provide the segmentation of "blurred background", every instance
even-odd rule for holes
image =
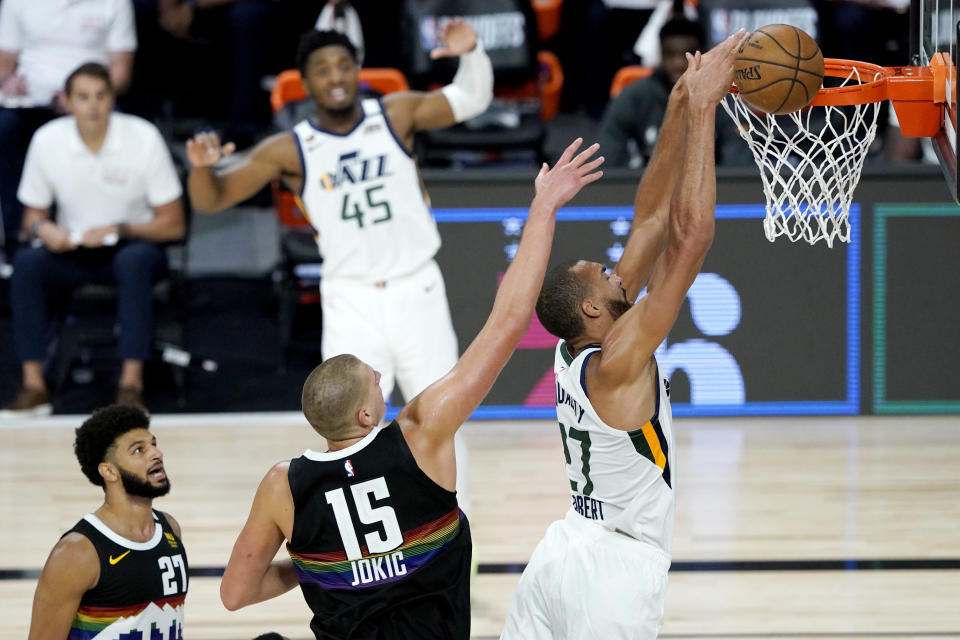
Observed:
[[[493,61],[496,98],[487,113],[450,129],[419,134],[414,148],[444,243],[439,253],[461,351],[479,328],[518,240],[538,163],[553,160],[574,137],[602,141],[606,175],[562,212],[554,260],[583,256],[615,264],[629,228],[634,191],[657,134],[661,112],[614,101],[624,88],[654,81],[668,87],[668,23],[689,22],[705,48],[738,29],[786,22],[815,37],[825,56],[893,65],[909,64],[909,7],[901,0],[703,0],[697,4],[651,0],[419,0],[330,2],[291,0],[116,0],[131,3],[137,40],[129,86],[118,98],[117,109],[149,119],[160,128],[182,177],[188,173],[184,142],[199,130],[212,129],[243,152],[269,134],[291,127],[311,106],[285,99],[277,78],[292,67],[299,35],[318,26],[339,28],[360,46],[364,69],[397,68],[412,88],[425,90],[449,81],[457,65],[428,59],[431,28],[440,16],[467,15]],[[852,243],[833,247],[766,241],[762,235],[763,187],[749,151],[725,115],[718,121],[718,221],[716,241],[673,331],[657,357],[672,376],[677,415],[741,415],[960,412],[960,389],[951,376],[960,337],[955,321],[960,280],[950,239],[960,230],[960,219],[928,140],[905,139],[885,104],[851,210]],[[320,359],[319,259],[302,245],[312,232],[288,193],[275,184],[242,204],[218,215],[190,214],[188,239],[170,251],[180,293],[171,312],[182,327],[172,338],[158,337],[154,356],[147,364],[146,403],[154,413],[299,410],[299,384]],[[535,324],[476,417],[550,417],[553,407],[550,367],[552,340]],[[109,346],[64,344],[54,334],[45,371],[56,393],[55,413],[84,413],[111,401],[117,365]],[[0,396],[13,395],[20,377],[11,339],[0,342]],[[0,286],[0,335],[11,336],[7,265]]]

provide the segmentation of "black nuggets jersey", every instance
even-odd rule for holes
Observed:
[[[82,534],[90,540],[99,556],[100,576],[96,586],[83,595],[67,640],[121,640],[136,638],[155,640],[182,640],[183,606],[187,590],[188,568],[185,549],[162,513],[154,511],[155,533],[151,540],[141,543],[125,539],[110,529],[96,516],[88,514],[69,531]]]
[[[375,429],[361,441],[345,449],[326,453],[308,451],[290,463],[288,477],[295,508],[292,541],[287,545],[306,601],[314,614],[311,627],[317,639],[468,639],[470,626],[469,594],[471,543],[468,521],[457,505],[456,494],[437,485],[418,466],[403,437],[399,425],[395,422]]]

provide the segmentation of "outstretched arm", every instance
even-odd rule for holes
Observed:
[[[487,394],[518,343],[527,331],[544,276],[552,244],[557,210],[569,201],[586,185],[599,179],[603,173],[595,170],[604,162],[602,157],[590,160],[599,147],[594,145],[575,155],[582,142],[579,138],[566,149],[552,170],[544,164],[536,180],[536,194],[531,205],[518,250],[499,287],[490,316],[481,330],[455,366],[445,377],[431,385],[405,407],[397,418],[410,444],[412,436],[419,444],[421,453],[427,458],[440,448],[452,444],[453,435]],[[418,461],[430,476],[425,458],[418,456]]]
[[[218,136],[211,132],[197,134],[187,142],[186,149],[191,168],[188,178],[188,190],[193,209],[206,213],[215,213],[250,198],[274,178],[283,177],[290,183],[302,180],[299,157],[293,132],[284,132],[273,135],[255,146],[245,157],[227,170],[219,172],[214,169],[215,164],[235,150],[235,145],[231,142],[222,145]]]
[[[649,278],[655,264],[665,247],[671,201],[681,174],[684,157],[688,96],[684,78],[682,76],[672,89],[655,148],[650,161],[644,172],[635,196],[633,221],[629,238],[623,254],[613,272],[621,277],[628,301],[633,302]]]
[[[647,366],[649,357],[671,329],[688,290],[697,275],[713,239],[716,196],[714,137],[716,106],[731,85],[735,55],[746,34],[741,30],[704,55],[688,56],[689,66],[684,78],[689,98],[684,121],[685,133],[682,160],[677,168],[680,177],[675,186],[669,214],[667,247],[650,280],[647,295],[617,321],[603,343],[603,359],[598,371],[606,384],[616,386],[637,378],[641,369]]]
[[[276,597],[296,587],[298,582],[291,559],[273,560],[282,543],[292,535],[294,506],[287,475],[289,467],[289,460],[274,466],[263,479],[257,491],[248,519],[236,541],[222,579],[220,590],[221,599],[225,607],[230,611]]]
[[[493,72],[491,62],[471,26],[458,18],[446,25],[439,35],[442,45],[431,52],[431,59],[459,56],[459,67],[451,83],[435,91],[426,93],[418,92],[391,93],[383,99],[393,129],[409,148],[412,143],[412,135],[418,131],[442,128],[467,120],[484,112],[491,102],[493,95]]]

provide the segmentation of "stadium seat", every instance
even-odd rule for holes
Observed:
[[[655,68],[646,66],[634,65],[630,65],[620,68],[616,73],[610,86],[610,97],[615,98],[623,89],[627,85],[633,82],[649,77],[653,72]]]

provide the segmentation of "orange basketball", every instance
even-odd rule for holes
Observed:
[[[823,56],[816,42],[805,32],[792,26],[779,24],[761,27],[752,33],[740,49],[734,66],[735,72],[734,80],[742,99],[755,109],[774,114],[784,114],[797,111],[809,104],[821,88],[824,74],[824,63]]]

